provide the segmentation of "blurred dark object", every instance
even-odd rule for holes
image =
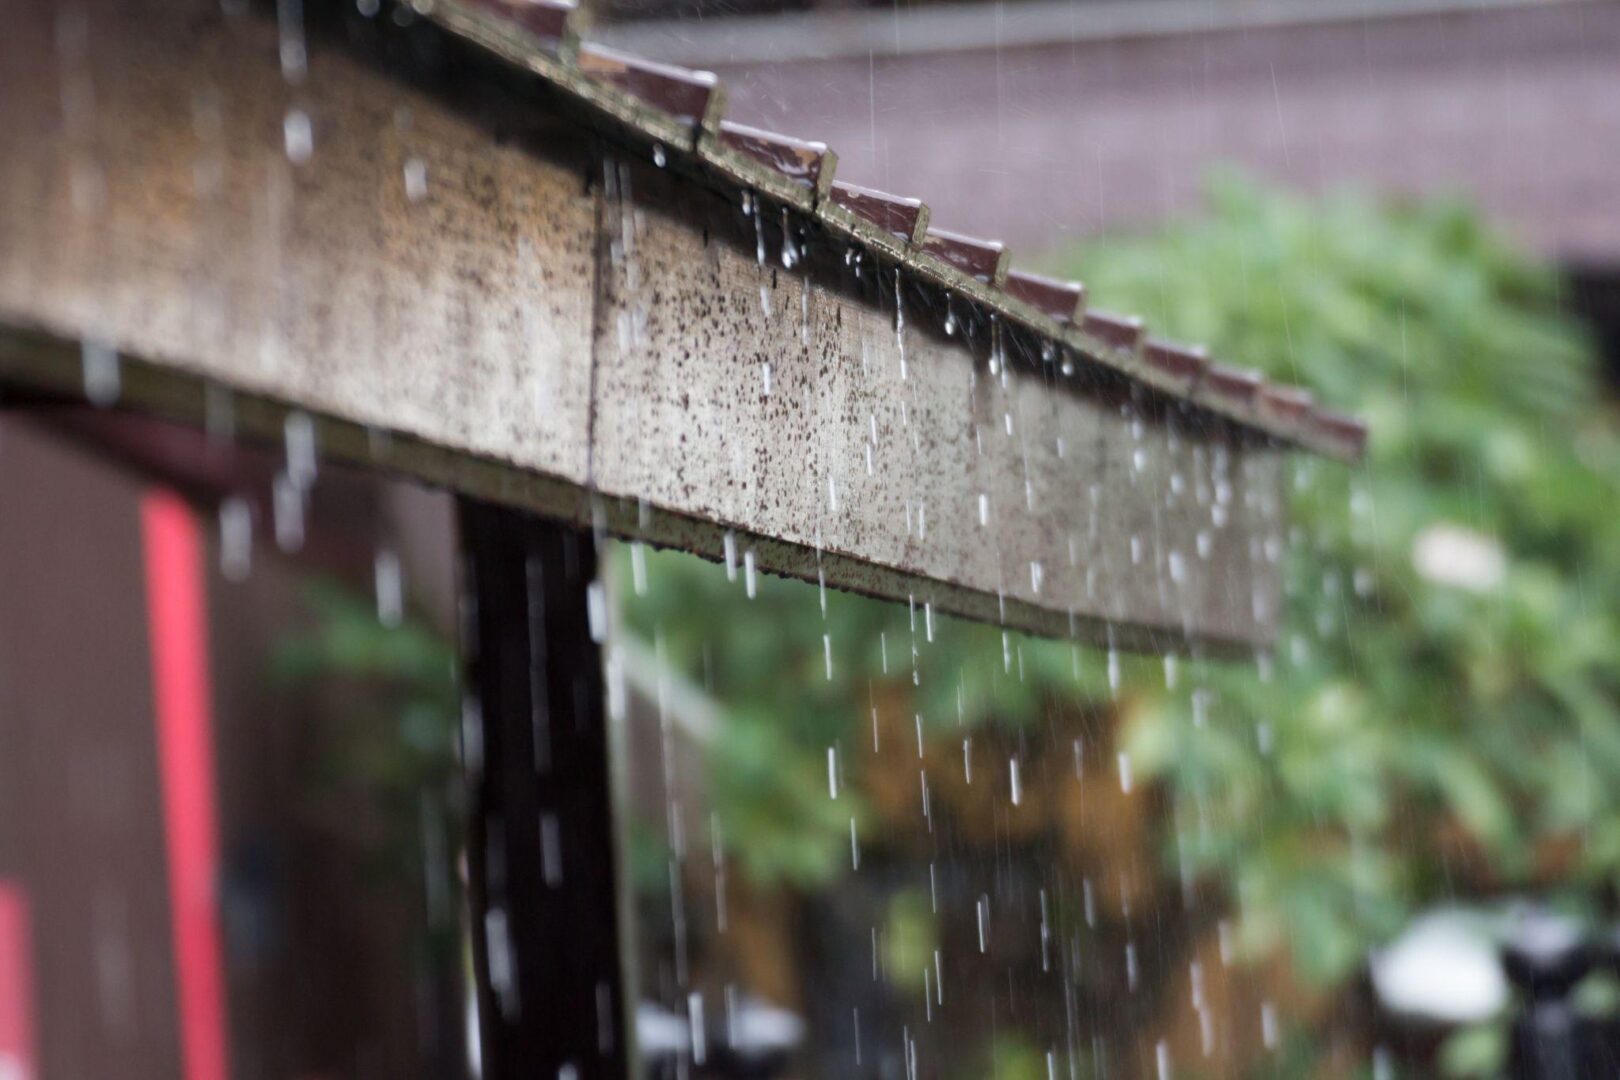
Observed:
[[[1593,949],[1585,942],[1580,927],[1572,920],[1534,908],[1520,918],[1503,950],[1504,969],[1524,1000],[1513,1025],[1510,1042],[1510,1071],[1515,1080],[1573,1080],[1601,1075],[1588,1066],[1590,1043],[1595,1045],[1596,1035],[1577,1013],[1572,991],[1593,969]]]
[[[1568,304],[1572,312],[1588,323],[1599,350],[1605,376],[1612,388],[1620,388],[1620,265],[1575,262],[1565,270],[1569,286]]]

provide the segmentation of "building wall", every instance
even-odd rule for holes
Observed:
[[[865,52],[812,62],[727,64],[723,24],[685,24],[661,48],[690,62],[712,40],[708,61],[730,84],[735,118],[824,140],[840,153],[840,177],[925,198],[940,226],[1004,239],[1019,252],[1160,220],[1195,208],[1205,174],[1217,164],[1233,163],[1274,182],[1311,191],[1348,183],[1393,193],[1457,192],[1478,200],[1507,230],[1547,254],[1589,262],[1620,260],[1620,3],[1576,2],[1510,5],[1465,12],[1257,29],[1086,39],[1087,4],[1073,4],[1075,42],[899,56]],[[1016,36],[1020,5],[987,7],[977,40]],[[638,48],[659,50],[657,31],[633,28]],[[829,51],[836,45],[838,23],[825,30]]]

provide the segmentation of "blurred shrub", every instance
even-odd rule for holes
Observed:
[[[1560,308],[1556,276],[1496,238],[1467,207],[1445,203],[1386,205],[1348,194],[1308,203],[1228,177],[1211,185],[1207,217],[1148,237],[1090,244],[1058,263],[1111,303],[1141,312],[1163,334],[1208,343],[1214,355],[1305,386],[1371,422],[1371,447],[1362,468],[1301,460],[1292,497],[1291,611],[1275,657],[1255,669],[1209,665],[1205,724],[1186,703],[1141,687],[1153,700],[1134,714],[1129,735],[1141,768],[1168,781],[1180,805],[1178,857],[1227,884],[1241,912],[1245,943],[1262,951],[1286,941],[1301,972],[1327,982],[1346,974],[1416,906],[1440,897],[1524,890],[1583,906],[1608,905],[1620,866],[1620,448],[1587,341]]]

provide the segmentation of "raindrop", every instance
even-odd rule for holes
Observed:
[[[427,195],[427,170],[425,162],[417,157],[411,157],[404,164],[403,171],[405,192],[408,200],[414,203],[422,201]]]
[[[799,250],[794,235],[793,227],[789,209],[784,206],[782,210],[782,231],[783,237],[781,253],[781,264],[786,269],[792,269],[799,259]]]
[[[661,169],[667,166],[667,152],[661,143],[654,143],[652,150],[652,158],[655,166]]]
[[[543,880],[548,887],[556,888],[562,884],[563,874],[560,821],[555,813],[542,813],[540,818],[541,834],[541,859]]]
[[[304,491],[284,473],[278,473],[272,482],[272,515],[277,546],[284,552],[292,553],[301,549],[304,541]]]
[[[1010,758],[1009,762],[1011,801],[1014,806],[1021,805],[1022,791],[1020,765],[1017,758]]]
[[[905,346],[905,325],[903,295],[903,283],[900,269],[896,268],[894,273],[895,281],[895,331],[898,353],[900,377],[904,381],[908,376]]]
[[[691,1036],[693,1064],[702,1065],[706,1060],[706,1035],[703,1012],[703,1001],[701,993],[694,991],[688,995],[688,1013]]]
[[[230,496],[221,503],[218,516],[221,572],[226,579],[233,582],[240,582],[246,579],[251,569],[252,523],[251,508],[246,500],[238,496]]]
[[[403,620],[403,589],[401,563],[396,553],[388,549],[379,549],[374,560],[374,579],[378,620],[385,627],[398,627]]]
[[[638,596],[645,596],[648,588],[645,544],[635,540],[630,546],[633,592]]]
[[[317,459],[315,431],[313,421],[307,413],[296,411],[287,414],[283,426],[285,461],[284,474],[293,485],[301,491],[308,490],[317,475]]]
[[[608,621],[607,599],[603,583],[598,579],[591,582],[587,588],[587,617],[589,633],[593,642],[600,644],[606,640]]]
[[[296,108],[288,111],[284,119],[283,128],[285,151],[287,157],[294,165],[302,165],[308,162],[312,156],[314,145],[312,124],[309,115],[304,111]]]
[[[96,407],[107,407],[116,403],[121,393],[121,368],[119,355],[111,345],[86,339],[81,346],[82,378],[85,398]]]

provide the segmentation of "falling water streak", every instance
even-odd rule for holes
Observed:
[[[230,496],[221,503],[219,510],[219,537],[221,574],[229,581],[238,583],[247,579],[251,569],[252,539],[252,514],[249,502],[238,496]]]
[[[407,159],[403,167],[404,188],[408,201],[415,203],[423,201],[428,195],[428,176],[426,164],[422,159],[414,156]]]
[[[402,624],[404,611],[404,592],[400,559],[394,551],[385,548],[377,551],[374,560],[374,582],[378,622],[385,627],[394,628]]]
[[[716,929],[718,933],[726,933],[728,926],[728,917],[726,899],[727,892],[726,885],[724,845],[720,819],[718,812],[711,812],[710,822],[711,840],[711,857],[715,881]],[[728,994],[728,1019],[731,1015],[730,998]]]
[[[829,746],[827,750],[827,767],[829,794],[831,799],[836,800],[838,796],[838,764],[836,746]]]
[[[284,473],[277,473],[272,482],[272,513],[275,537],[278,548],[284,552],[291,553],[301,550],[304,540],[304,491]]]
[[[638,596],[645,596],[648,589],[645,545],[639,541],[633,541],[630,546],[633,592]]]
[[[293,108],[286,113],[283,120],[284,151],[289,161],[296,166],[306,165],[312,159],[314,148],[314,137],[313,124],[308,113],[298,108]]]
[[[81,347],[82,384],[85,397],[92,405],[103,408],[115,405],[121,393],[121,364],[119,355],[113,347],[105,343],[86,339]]]
[[[905,325],[903,295],[903,283],[900,269],[896,268],[894,273],[895,287],[895,330],[900,376],[902,380],[908,379],[908,372],[905,345]]]
[[[704,1019],[703,998],[701,992],[695,991],[688,994],[688,1016],[691,1035],[691,1051],[693,1064],[700,1065],[705,1064],[707,1053]]]
[[[751,600],[756,598],[757,592],[756,560],[754,548],[750,547],[744,551],[744,568],[745,590],[747,598]]]

